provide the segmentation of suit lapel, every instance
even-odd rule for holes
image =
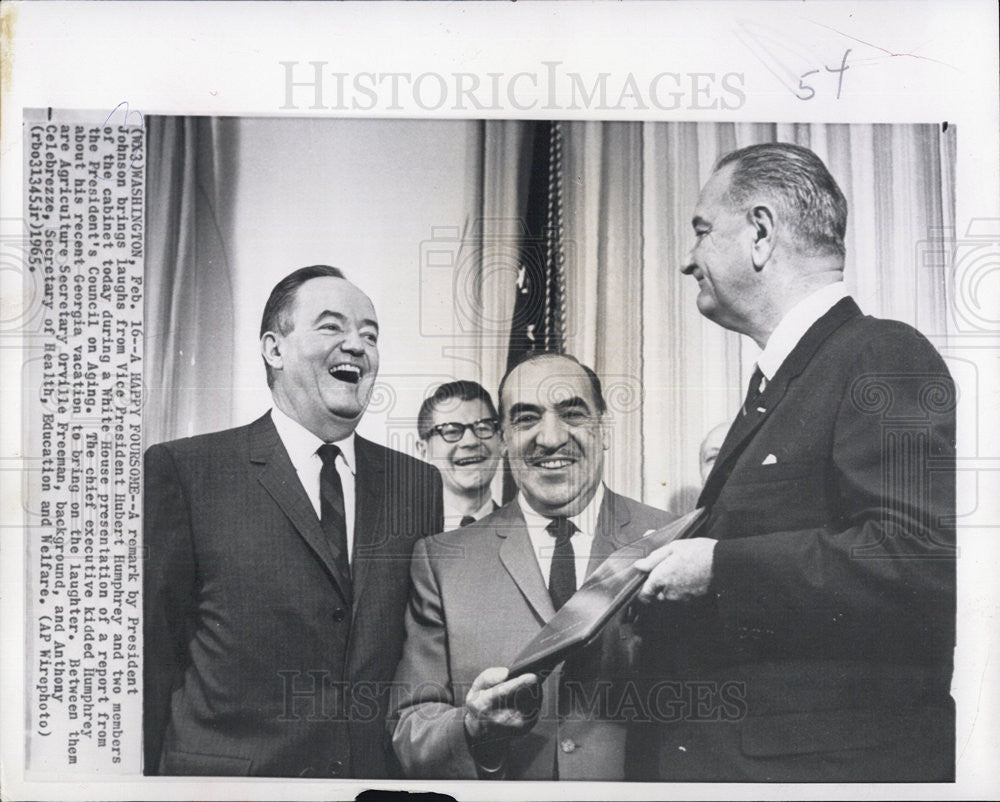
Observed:
[[[627,536],[627,527],[631,520],[630,512],[624,498],[606,489],[592,543],[590,557],[587,570],[587,577],[615,551],[636,538]],[[578,578],[578,587],[583,580]]]
[[[713,503],[729,476],[735,462],[745,449],[755,432],[773,412],[783,398],[789,386],[803,371],[824,341],[847,320],[860,315],[861,311],[852,298],[843,298],[811,326],[782,364],[757,401],[755,407],[745,415],[738,415],[730,429],[717,456],[714,466],[699,497],[697,507],[708,507]]]
[[[250,426],[250,462],[256,466],[258,480],[287,517],[300,535],[324,565],[345,601],[349,598],[350,579],[341,575],[332,547],[321,528],[320,522],[282,443],[269,413]]]
[[[555,613],[550,597],[539,567],[523,516],[515,499],[500,509],[495,515],[496,535],[502,539],[499,551],[500,561],[536,615],[543,623],[549,620]]]
[[[374,555],[383,539],[378,536],[384,526],[385,505],[379,502],[385,487],[385,455],[378,446],[356,435],[355,440],[356,470],[355,481],[355,514],[352,569],[354,600],[354,616],[360,607],[359,601],[371,584],[377,563]]]
[[[515,500],[501,509],[496,518],[497,535],[503,539],[500,549],[501,562],[537,616],[547,622],[555,612],[522,515]],[[626,533],[631,520],[630,510],[624,498],[606,489],[593,540],[587,570],[588,576],[615,551],[638,536],[628,537]],[[578,578],[578,586],[586,578]]]

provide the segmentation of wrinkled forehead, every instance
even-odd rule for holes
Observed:
[[[330,276],[325,276],[311,279],[302,284],[297,290],[292,308],[293,315],[309,318],[327,311],[344,317],[357,323],[371,322],[377,325],[377,318],[374,306],[368,296],[356,286],[347,280]]]
[[[573,361],[557,357],[535,359],[515,368],[506,381],[504,388],[504,405],[507,410],[515,404],[527,404],[545,409],[552,408],[572,398],[580,398],[594,411],[596,405],[589,379],[581,367]]]
[[[716,209],[724,204],[729,189],[731,176],[735,166],[730,164],[714,172],[703,186],[698,199],[694,214],[695,218],[701,217],[705,219],[710,219]]]
[[[432,410],[433,425],[449,422],[462,423],[472,423],[485,418],[491,418],[492,414],[484,402],[480,399],[462,400],[455,398],[451,398],[439,402]]]

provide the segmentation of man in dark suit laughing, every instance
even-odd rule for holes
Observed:
[[[395,773],[383,728],[389,685],[401,651],[410,557],[415,539],[442,529],[441,481],[433,467],[355,436],[355,429],[367,407],[378,369],[378,322],[370,299],[336,268],[319,265],[295,270],[274,288],[263,313],[260,344],[275,408],[248,426],[153,446],[146,452],[144,533],[147,558],[144,579],[144,750],[146,774],[383,777]]]
[[[746,713],[737,721],[705,720],[694,715],[632,728],[628,774],[637,779],[754,781],[942,781],[954,778],[954,707],[950,694],[955,626],[955,389],[944,362],[927,340],[906,324],[864,316],[842,286],[847,205],[834,179],[813,152],[795,145],[765,143],[724,156],[703,189],[693,219],[696,242],[683,272],[698,281],[698,309],[710,320],[752,338],[762,350],[742,408],[725,438],[698,502],[710,511],[703,537],[671,543],[637,565],[650,573],[640,595],[645,601],[643,671],[650,682],[667,675],[702,683],[739,683]]]

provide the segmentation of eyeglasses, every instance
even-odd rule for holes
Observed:
[[[428,437],[436,433],[447,443],[454,443],[460,441],[464,436],[466,429],[471,429],[474,435],[481,440],[485,440],[494,436],[498,430],[498,421],[494,418],[485,418],[471,423],[465,424],[454,422],[448,422],[437,425],[431,428]]]

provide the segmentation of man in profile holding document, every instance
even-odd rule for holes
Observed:
[[[508,679],[508,667],[594,569],[616,550],[671,522],[674,516],[612,493],[603,483],[604,454],[611,437],[599,377],[572,357],[535,353],[516,365],[502,380],[499,392],[502,446],[520,493],[515,499],[492,514],[461,529],[417,541],[412,567],[413,590],[407,616],[407,639],[396,677],[393,746],[407,776],[416,778],[563,779],[622,780],[625,729],[621,697],[630,662],[631,630],[621,617],[611,622],[594,641],[574,652],[544,679],[530,672]]]

